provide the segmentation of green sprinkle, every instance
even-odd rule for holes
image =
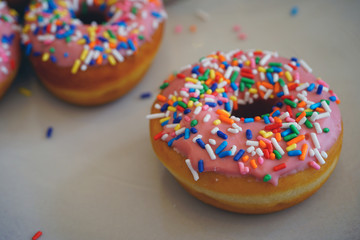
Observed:
[[[255,59],[255,63],[258,64],[259,64],[260,60],[260,57],[256,57]]]
[[[278,62],[270,62],[268,65],[271,67],[282,67],[282,63]]]
[[[330,105],[330,101],[325,99],[321,99],[320,102],[325,101],[326,101],[327,104]]]
[[[266,69],[266,73],[267,72],[273,73],[274,71],[274,69],[273,68],[270,68]]]
[[[136,15],[138,10],[137,9],[136,7],[132,7],[131,12],[135,15]]]
[[[290,128],[294,134],[295,133],[297,135],[299,135],[299,131],[298,130],[294,124],[292,124],[291,123]]]
[[[239,87],[241,92],[243,92],[245,89],[245,84],[242,82],[241,82]]]
[[[285,85],[285,83],[283,79],[281,78],[280,77],[278,81],[280,85],[280,86],[284,87]]]
[[[55,48],[53,47],[52,46],[49,50],[50,53],[54,53],[55,52]]]
[[[273,150],[273,152],[275,155],[276,159],[280,160],[282,157],[280,153],[276,150]]]
[[[81,12],[84,14],[86,14],[88,9],[87,7],[87,3],[85,2],[83,2],[81,8]]]
[[[197,98],[191,97],[190,100],[194,102],[197,102],[199,100]]]
[[[114,39],[116,39],[116,37],[111,30],[108,29],[107,31],[110,37]]]
[[[160,89],[164,89],[170,85],[168,84],[170,83],[167,82],[163,83],[160,87]]]
[[[263,117],[267,116],[269,117],[270,116],[269,112],[268,114],[265,114],[261,115],[261,118],[265,118]]]
[[[142,35],[138,35],[138,39],[140,40],[144,40],[146,38]]]
[[[205,91],[209,90],[208,86],[206,84],[202,84],[202,86],[203,86]]]
[[[249,83],[247,83],[244,85],[248,88],[251,88],[253,86]]]
[[[206,78],[206,81],[209,77],[210,69],[207,69],[204,74],[203,76]]]
[[[254,84],[256,82],[254,80],[249,78],[243,77],[241,78],[241,82],[245,83],[246,85],[246,83],[250,84]]]
[[[195,119],[191,121],[191,127],[195,127],[198,123],[199,122]]]
[[[204,94],[205,92],[204,88],[203,90],[202,88],[200,91],[200,94]]]
[[[187,104],[182,101],[178,101],[178,105],[184,108],[187,108]]]
[[[284,141],[287,141],[285,142],[289,141],[294,138],[297,137],[297,134],[293,133],[291,134],[290,134],[286,136],[283,137]]]
[[[327,133],[331,130],[329,128],[325,128],[324,127],[323,132]]]
[[[308,112],[304,112],[306,113],[306,117],[311,117],[313,113],[314,112],[310,111]],[[298,112],[297,114],[296,112],[296,117],[298,117],[301,113],[302,112]]]
[[[292,107],[292,108],[296,108],[297,104],[289,99],[285,98],[287,99],[284,99],[284,103]]]
[[[263,179],[264,182],[269,182],[267,181],[271,180],[271,175],[270,174],[266,174]]]
[[[71,40],[70,36],[69,36],[65,38],[66,43],[72,42],[71,41]]]
[[[236,78],[238,77],[239,73],[238,71],[233,71],[232,75],[230,79],[231,82],[235,82]]]
[[[305,122],[305,126],[310,129],[313,128],[313,124],[307,119]]]

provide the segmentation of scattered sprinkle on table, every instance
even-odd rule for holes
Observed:
[[[182,32],[183,30],[183,29],[182,25],[178,24],[179,25],[176,25],[174,30],[176,34],[177,32],[178,34]]]
[[[299,8],[297,6],[293,6],[290,11],[290,16],[296,16],[298,14]]]
[[[42,236],[42,232],[40,231],[38,231],[32,238],[32,240],[36,240],[40,237]]]
[[[23,87],[20,87],[19,90],[19,92],[23,95],[27,97],[30,97],[32,94],[30,90]]]
[[[198,9],[196,12],[196,16],[200,19],[204,21],[208,21],[210,17],[208,13],[201,9]]]
[[[247,36],[245,33],[239,33],[238,35],[238,39],[242,40],[246,40]]]
[[[142,99],[146,99],[151,97],[152,96],[151,92],[145,92],[141,94],[140,97]]]
[[[194,33],[198,30],[197,29],[196,25],[191,25],[189,28],[190,32]]]
[[[46,138],[51,138],[52,136],[53,131],[53,127],[48,127],[48,128],[46,132]]]

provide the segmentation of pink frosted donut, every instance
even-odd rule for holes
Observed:
[[[156,153],[164,165],[189,192],[206,203],[231,211],[243,213],[265,213],[277,211],[297,204],[311,195],[326,181],[335,167],[340,153],[342,140],[342,121],[338,106],[339,100],[326,83],[312,74],[312,70],[304,60],[281,58],[277,53],[266,51],[244,51],[236,50],[228,53],[217,52],[201,59],[199,63],[186,66],[177,74],[165,81],[149,115],[151,139]]]
[[[162,33],[166,16],[161,0],[108,0],[104,1],[90,0],[79,0],[75,1],[61,0],[49,0],[47,1],[33,1],[25,15],[25,25],[23,29],[22,41],[38,76],[45,86],[55,95],[68,102],[80,105],[96,105],[105,103],[116,99],[127,92],[139,82],[151,63],[161,41]]]
[[[17,24],[17,15],[16,11],[8,8],[6,2],[0,2],[0,38],[1,42],[0,47],[0,99],[8,88],[15,77],[19,66],[20,56],[20,48],[19,27]]]

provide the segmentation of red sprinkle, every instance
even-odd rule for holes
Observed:
[[[41,235],[42,237],[42,232],[40,231],[38,231],[32,238],[32,240],[37,240]]]
[[[289,114],[289,117],[292,118],[293,118],[293,115],[291,107],[288,105],[286,105],[286,109]]]
[[[179,74],[178,72],[177,77],[182,79],[186,77],[184,74],[180,73]]]
[[[160,132],[154,136],[154,140],[157,140],[161,138],[164,134],[164,132],[162,131]]]
[[[286,164],[285,163],[281,163],[283,164],[280,164],[274,167],[273,169],[274,171],[278,171],[282,169],[286,168]]]
[[[270,125],[266,125],[265,128],[265,130],[271,130],[279,128],[282,126],[282,123],[277,123]]]

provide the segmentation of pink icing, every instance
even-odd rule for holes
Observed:
[[[236,176],[248,174],[261,181],[267,173],[271,175],[270,183],[277,185],[279,177],[284,176],[305,170],[310,166],[318,170],[319,163],[316,156],[309,156],[309,149],[315,149],[310,133],[316,133],[315,127],[309,129],[302,123],[299,135],[305,135],[306,139],[298,143],[296,148],[298,151],[305,142],[308,146],[308,152],[304,160],[299,160],[299,156],[288,156],[286,149],[287,145],[285,141],[281,140],[279,144],[285,153],[280,160],[271,160],[257,154],[253,156],[246,151],[250,146],[246,145],[246,137],[245,130],[251,129],[253,136],[252,141],[262,140],[268,145],[270,149],[276,149],[272,145],[270,139],[275,136],[264,138],[258,132],[273,123],[265,124],[263,120],[252,122],[253,123],[235,122],[243,129],[238,133],[232,133],[227,130],[233,126],[223,122],[219,125],[215,126],[212,122],[220,117],[216,112],[218,108],[223,109],[223,106],[210,107],[206,104],[198,115],[194,114],[195,105],[186,116],[192,120],[196,119],[199,123],[195,126],[199,133],[191,134],[189,139],[182,138],[173,141],[171,147],[190,160],[193,168],[198,171],[198,161],[203,159],[204,165],[204,171],[212,171],[232,176]],[[338,105],[334,102],[330,101],[331,112],[329,117],[322,118],[314,121],[321,125],[321,128],[329,128],[330,132],[316,134],[321,146],[319,152],[324,151],[328,151],[336,141],[341,131],[341,117]],[[211,146],[215,153],[216,148],[225,140],[210,132],[214,127],[218,127],[220,131],[227,134],[227,138],[228,146],[222,151],[228,151],[235,145],[237,149],[235,154],[241,149],[245,150],[245,155],[249,156],[248,162],[234,161],[234,155],[221,158],[217,154],[215,160],[212,160],[206,150],[201,148],[198,144],[193,142],[192,139],[200,134],[204,143],[208,144],[210,139],[214,139],[217,144]],[[320,95],[316,93],[319,83],[314,75],[308,72],[301,66],[291,72],[299,79],[299,84],[307,83],[316,85],[315,89],[310,92],[305,90],[307,94],[308,107],[312,102],[316,103],[323,99],[329,99],[331,90],[325,89]],[[175,77],[173,81],[169,82],[169,86],[164,89],[161,94],[170,99],[173,96],[179,94],[179,89],[182,89],[186,83],[185,78]],[[191,68],[195,66],[202,66],[205,70],[210,67],[202,65],[209,61],[204,60],[200,63],[195,64],[180,73],[191,78]],[[280,62],[284,64],[290,64],[291,60],[281,57],[277,57],[274,53],[267,62]],[[304,110],[292,107],[293,118],[288,117],[283,119],[283,123],[290,122],[294,122],[295,114]],[[169,134],[165,141],[169,142],[175,135],[171,135],[174,131],[172,128],[168,128],[164,125],[163,132]],[[236,57],[245,61],[250,59],[250,66],[246,67],[254,66],[249,56],[252,53],[248,52]],[[180,128],[191,128],[191,122],[187,121],[180,121]],[[259,73],[254,76],[255,82],[269,82],[266,78],[262,81]],[[278,171],[274,171],[274,167],[283,163],[287,164],[285,168]],[[235,94],[232,88],[227,85],[227,94],[229,98]],[[303,91],[289,90],[290,95],[297,99],[297,95]],[[242,101],[245,97],[245,91],[238,93],[237,99]],[[253,158],[257,164],[256,170],[249,164]],[[287,111],[285,103],[280,109],[281,114]],[[223,55],[228,56],[227,61],[232,62],[234,51],[233,54]],[[204,122],[203,119],[209,113],[211,117],[208,122]],[[171,111],[170,116],[169,124],[173,124],[173,114]],[[240,73],[234,82],[238,84],[241,78]],[[210,62],[221,64],[215,59],[209,58]],[[200,102],[204,104],[204,98],[200,98]],[[285,76],[282,76],[283,80],[288,83]],[[215,100],[219,100],[219,94]],[[258,65],[253,69],[258,69]],[[251,93],[250,98],[254,96]],[[282,131],[287,129],[283,127]],[[263,53],[260,57],[264,57]],[[268,67],[266,63],[264,67]]]
[[[70,9],[76,11],[69,1],[64,1],[54,0],[53,2],[57,7],[57,11],[62,12],[59,21],[67,26],[74,25],[76,28],[70,37],[72,41],[68,42],[63,38],[57,38],[55,33],[50,29],[56,25],[50,20],[55,16],[46,12],[48,5],[34,3],[30,5],[30,9],[25,16],[25,27],[28,31],[23,34],[22,39],[23,43],[30,48],[33,54],[40,57],[46,53],[50,54],[55,61],[57,65],[66,67],[73,66],[74,62],[80,58],[84,48],[89,48],[89,44],[77,42],[85,36],[89,37],[89,28],[93,25],[86,25],[81,23],[78,19],[71,17]],[[105,37],[109,30],[116,36],[114,43],[118,45],[121,41],[117,39],[120,35],[127,40],[131,39],[132,42],[137,43],[137,47],[141,46],[145,41],[150,41],[152,35],[166,16],[161,0],[157,1],[139,1],[120,0],[110,6],[106,5],[104,12],[106,14],[112,14],[112,16],[105,25],[95,25],[96,37],[96,45],[104,49],[103,51],[100,50],[101,55],[106,55],[101,64],[108,64],[107,57],[114,54],[105,51],[107,50],[113,50],[108,47],[106,42],[98,40],[98,37],[104,37],[108,39],[112,37]],[[134,54],[135,50],[131,50],[122,48],[117,51],[124,57]],[[80,0],[77,8],[81,9],[81,5],[90,1]],[[125,22],[127,27],[122,27],[118,25],[120,21]],[[81,65],[87,66],[90,64],[81,59]],[[34,30],[45,26],[48,31]],[[93,5],[87,8],[99,9],[101,7]],[[56,33],[62,34],[67,30],[59,30]],[[136,15],[131,12],[133,8],[136,8]],[[37,20],[40,16],[44,19],[41,21]],[[144,39],[138,39],[140,34]],[[68,6],[63,6],[60,2],[64,3]],[[115,57],[117,62],[121,61]],[[127,45],[127,41],[123,42]],[[159,15],[154,16],[154,13]],[[93,49],[91,46],[89,50]]]
[[[6,2],[0,2],[0,62],[0,82],[4,81],[15,69],[15,58],[19,53],[19,39],[18,35],[19,31],[19,28],[17,24],[17,15],[7,7]],[[7,40],[12,39],[13,40]]]

